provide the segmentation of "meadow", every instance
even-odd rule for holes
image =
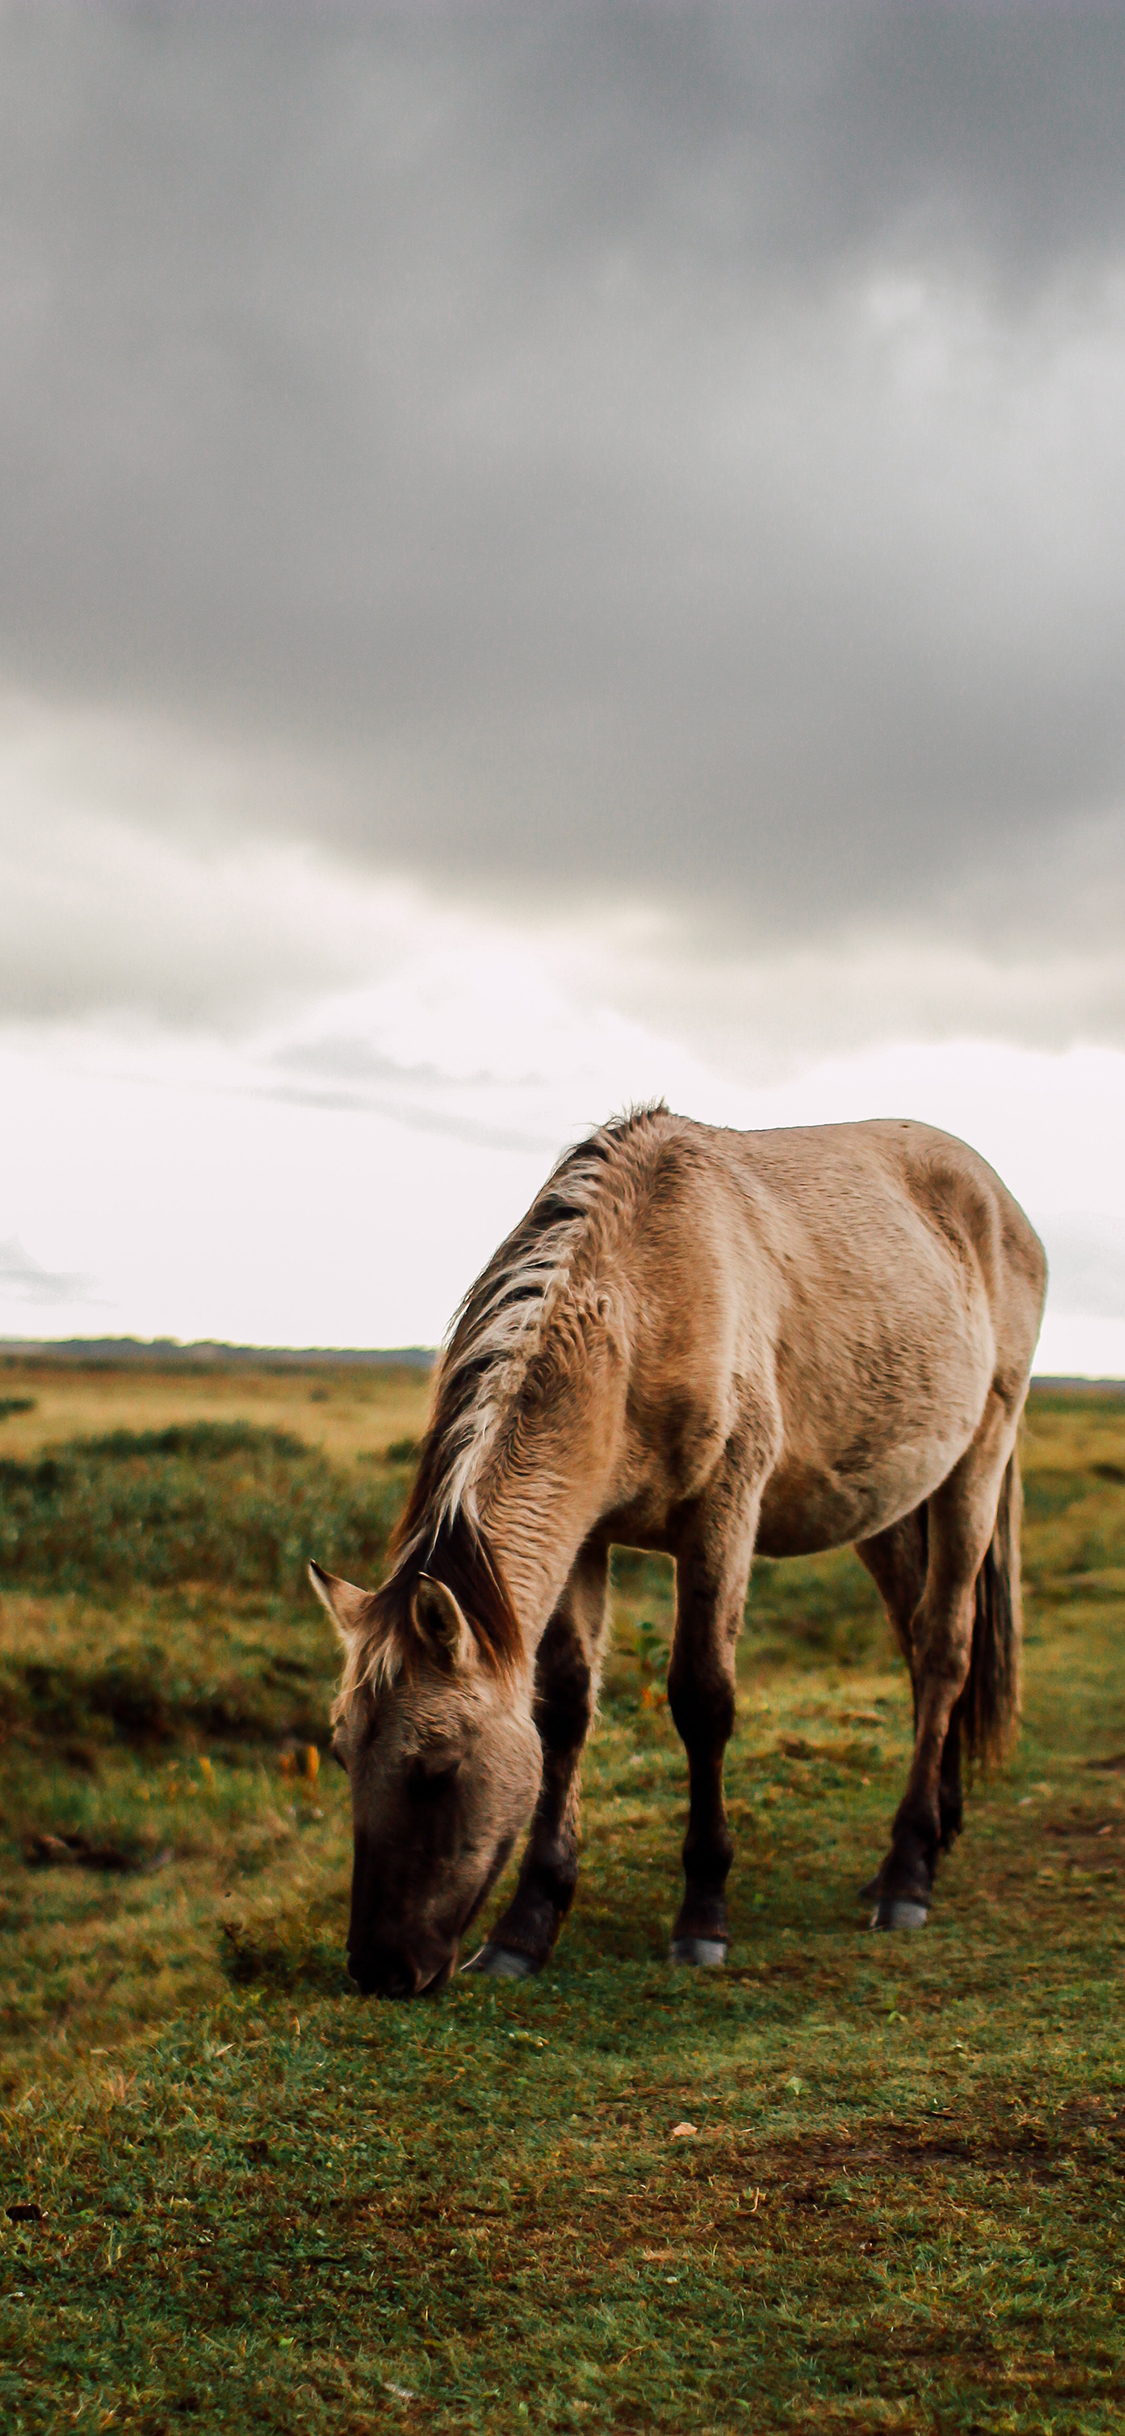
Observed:
[[[731,1962],[723,1975],[673,1972],[664,1957],[677,1894],[686,1777],[661,1690],[672,1608],[669,1569],[632,1556],[616,1560],[614,1649],[584,1773],[584,1876],[552,1968],[534,1983],[457,1982],[439,2001],[404,2007],[360,2001],[342,1968],[350,1854],[347,1783],[325,1757],[336,1657],[329,1625],[301,1581],[305,1556],[374,1579],[424,1421],[426,1379],[416,1371],[64,1364],[0,1361],[0,2423],[7,2429],[553,2429],[1100,2432],[1125,2423],[1125,2059],[1121,2031],[1125,1801],[1125,1397],[1037,1389],[1024,1433],[1026,1638],[1024,1730],[1010,1764],[971,1791],[966,1836],[943,1867],[930,1927],[915,1938],[875,1939],[856,1893],[879,1856],[909,1748],[909,1695],[866,1576],[851,1555],[756,1569],[741,1654],[740,1718],[727,1769],[736,1851]]]

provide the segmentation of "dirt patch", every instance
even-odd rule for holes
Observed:
[[[172,1846],[140,1842],[97,1842],[81,1831],[39,1832],[25,1839],[24,1856],[28,1865],[34,1867],[70,1867],[111,1874],[150,1874],[166,1866],[173,1858]]]
[[[951,2122],[925,2127],[888,2122],[869,2122],[836,2137],[820,2134],[754,2144],[753,2167],[759,2182],[786,2204],[806,2205],[821,2196],[831,2179],[859,2172],[869,2179],[915,2177],[954,2166],[1029,2180],[1052,2180],[1076,2165],[1086,2172],[1095,2161],[1116,2175],[1125,2176],[1125,2107],[1117,2091],[1069,2105],[1046,2119],[1030,2111],[960,2128]]]

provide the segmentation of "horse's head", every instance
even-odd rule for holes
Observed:
[[[443,1987],[455,1967],[460,1940],[491,1890],[535,1804],[541,1776],[541,1748],[533,1720],[530,1686],[522,1671],[499,1666],[477,1640],[453,1591],[423,1573],[412,1588],[405,1617],[406,1635],[371,1641],[374,1596],[310,1566],[312,1584],[332,1615],[350,1655],[335,1713],[334,1753],[350,1776],[355,1857],[347,1951],[349,1972],[364,1993],[406,1997]]]

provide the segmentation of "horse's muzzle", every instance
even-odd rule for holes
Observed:
[[[363,1994],[390,1999],[407,1999],[444,1986],[451,1976],[455,1960],[455,1952],[423,1956],[410,1953],[407,1949],[376,1945],[348,1955],[348,1974]]]

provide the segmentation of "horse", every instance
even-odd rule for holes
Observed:
[[[530,1820],[513,1897],[468,1968],[503,1978],[538,1972],[548,1960],[576,1889],[580,1758],[593,1716],[605,1638],[611,1545],[670,1553],[677,1583],[667,1700],[687,1756],[690,1799],[673,1961],[721,1968],[729,1948],[725,1886],[733,1854],[723,1801],[723,1761],[735,1711],[735,1654],[755,1549],[773,1559],[853,1545],[874,1579],[911,1676],[915,1724],[911,1766],[872,1893],[872,1926],[892,1932],[926,1924],[939,1857],[962,1828],[961,1753],[984,1759],[1005,1749],[1018,1712],[1020,1631],[1018,1430],[1045,1299],[1046,1257],[1029,1221],[987,1163],[964,1143],[919,1122],[891,1120],[752,1132],[718,1129],[672,1114],[662,1102],[611,1121],[565,1155],[463,1300],[437,1368],[430,1421],[383,1585],[370,1591],[309,1567],[345,1647],[332,1744],[350,1779],[355,1844],[347,1964],[361,1992],[406,1998],[448,1983],[466,1935]]]

